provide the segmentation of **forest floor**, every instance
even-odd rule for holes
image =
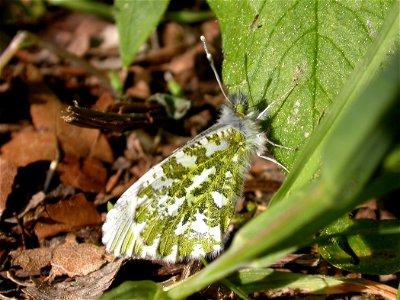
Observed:
[[[224,100],[210,67],[199,39],[202,34],[206,36],[218,68],[222,62],[220,32],[217,22],[213,19],[193,24],[181,24],[171,21],[163,23],[127,70],[121,72],[115,24],[91,15],[59,9],[47,11],[41,19],[30,22],[22,18],[19,23],[4,24],[4,28],[10,39],[21,29],[29,31],[49,43],[67,51],[96,67],[102,75],[112,70],[123,83],[123,100],[119,99],[106,83],[78,61],[66,59],[48,47],[38,44],[18,50],[10,62],[3,70],[0,80],[0,218],[0,299],[27,298],[43,299],[70,298],[97,298],[105,291],[127,280],[178,280],[186,264],[171,265],[142,260],[121,261],[106,252],[101,243],[101,227],[105,219],[108,201],[114,203],[122,193],[150,168],[216,121],[219,109]],[[247,176],[243,199],[238,203],[237,212],[231,229],[232,233],[246,221],[266,209],[268,202],[284,180],[284,176],[273,163],[256,158]],[[360,278],[360,274],[351,274],[339,270],[320,259],[314,248],[306,248],[276,264],[275,269],[313,274],[338,275]],[[190,99],[190,108],[182,119],[169,118],[161,104],[145,101],[156,93],[168,93],[168,82],[171,78],[182,88],[185,98]],[[99,120],[78,108],[89,108],[98,112],[136,113],[138,117],[128,124],[99,125]],[[298,294],[295,290],[257,293],[251,297],[261,299],[323,299],[324,297]],[[193,297],[204,298],[237,299],[230,291],[216,286],[212,286]],[[368,278],[396,288],[397,277],[393,275]],[[376,215],[377,203],[372,201],[362,209],[365,215]],[[360,299],[360,294],[349,291],[345,296],[330,296],[331,299]],[[83,114],[76,119],[76,111]],[[8,43],[4,37],[2,47]]]

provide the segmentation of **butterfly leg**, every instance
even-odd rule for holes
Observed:
[[[257,153],[257,156],[261,158],[271,162],[277,165],[283,169],[287,172],[289,172],[289,170],[282,164],[273,158],[260,154],[262,153]]]
[[[288,150],[295,151],[299,149],[295,147],[289,147],[277,144],[273,142],[266,137],[266,142],[269,144],[278,148],[280,148]]]

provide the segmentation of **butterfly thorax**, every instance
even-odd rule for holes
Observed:
[[[265,149],[266,138],[262,130],[260,122],[257,119],[258,113],[249,109],[249,105],[246,96],[242,94],[237,94],[230,98],[231,102],[222,107],[220,118],[214,127],[221,127],[230,126],[239,131],[243,134],[250,150],[250,154],[262,153]]]

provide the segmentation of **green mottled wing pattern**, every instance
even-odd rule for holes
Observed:
[[[227,125],[215,127],[200,135],[152,168],[123,194],[113,209],[108,213],[106,221],[103,227],[103,241],[107,250],[118,256],[158,259],[170,262],[175,262],[187,257],[197,258],[209,254],[216,254],[223,249],[223,240],[235,208],[237,199],[241,194],[244,181],[244,175],[249,165],[249,156],[253,153],[246,136],[234,127]]]

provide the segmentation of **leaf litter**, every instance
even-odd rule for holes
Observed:
[[[35,299],[96,299],[119,280],[134,279],[138,280],[149,279],[159,281],[181,273],[183,267],[137,261],[127,262],[130,275],[123,272],[123,260],[115,258],[105,252],[101,242],[101,227],[106,211],[106,201],[115,199],[152,166],[214,122],[222,99],[197,37],[206,32],[211,43],[221,37],[215,21],[206,21],[197,26],[184,25],[166,21],[163,30],[158,31],[161,46],[139,53],[135,62],[128,70],[117,72],[125,86],[124,95],[142,103],[154,93],[166,91],[165,72],[172,73],[174,79],[184,90],[186,97],[192,100],[192,108],[183,120],[155,120],[154,125],[131,131],[128,135],[69,125],[60,116],[76,98],[82,106],[104,112],[118,110],[124,107],[100,81],[82,66],[72,66],[47,49],[28,48],[18,51],[15,60],[6,67],[2,76],[3,83],[0,93],[19,92],[19,100],[29,107],[29,113],[18,117],[8,125],[18,124],[18,128],[0,135],[0,218],[0,258],[2,267],[0,271],[0,285],[11,286],[8,290],[1,289],[0,294],[9,297],[29,297]],[[95,66],[109,70],[120,70],[114,24],[86,14],[63,11],[60,19],[49,13],[49,23],[37,32],[51,42],[92,62]],[[255,200],[257,208],[253,210],[243,201],[238,208],[247,219],[265,209],[265,203],[278,188],[283,180],[282,174],[271,164],[257,161],[251,169],[244,192]],[[32,180],[21,181],[18,176],[21,172],[27,172],[27,178],[46,178],[50,185],[33,186],[22,198],[14,194],[20,184],[30,184]],[[223,59],[216,54],[215,60],[220,63]],[[44,162],[48,171],[37,165]],[[125,278],[117,279],[117,273],[124,274]],[[100,41],[99,48],[92,45]],[[24,91],[17,90],[22,84]]]

